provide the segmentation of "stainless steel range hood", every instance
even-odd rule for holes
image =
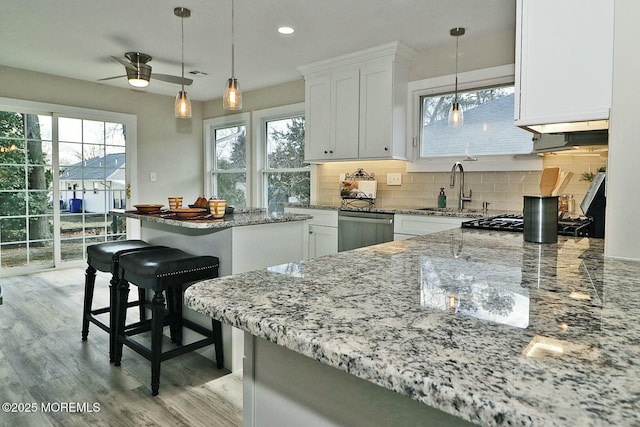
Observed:
[[[533,141],[533,152],[540,153],[567,150],[577,147],[608,145],[608,130],[593,130],[591,131],[570,132],[550,134],[546,133],[542,134],[534,134]]]

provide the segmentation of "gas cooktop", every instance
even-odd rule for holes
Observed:
[[[489,230],[519,232],[523,232],[524,224],[524,219],[522,215],[510,214],[503,214],[495,216],[475,219],[462,222],[461,228],[485,229]],[[577,218],[563,218],[558,220],[558,235],[584,237],[592,236],[592,219],[584,217]]]

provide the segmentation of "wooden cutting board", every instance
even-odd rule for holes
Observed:
[[[569,171],[567,172],[561,172],[560,178],[558,183],[552,193],[553,196],[556,196],[562,194],[562,193],[571,179],[573,175],[573,172]]]
[[[560,172],[560,167],[546,167],[543,171],[540,183],[540,190],[541,196],[551,196],[553,191],[558,183]]]

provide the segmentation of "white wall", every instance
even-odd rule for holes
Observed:
[[[640,165],[640,127],[638,123],[640,108],[637,98],[640,93],[640,57],[637,53],[638,30],[637,18],[640,14],[640,3],[634,0],[615,0],[614,57],[612,105],[610,116],[609,145],[609,155],[607,173],[607,193],[605,255],[640,260],[640,229],[635,225],[640,215],[640,196],[638,190],[638,172]]]

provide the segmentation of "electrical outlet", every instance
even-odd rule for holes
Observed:
[[[157,178],[156,172],[150,172],[149,178],[150,180],[150,182],[156,182]]]
[[[388,173],[387,176],[387,185],[393,186],[397,186],[402,185],[402,174],[400,173]]]

